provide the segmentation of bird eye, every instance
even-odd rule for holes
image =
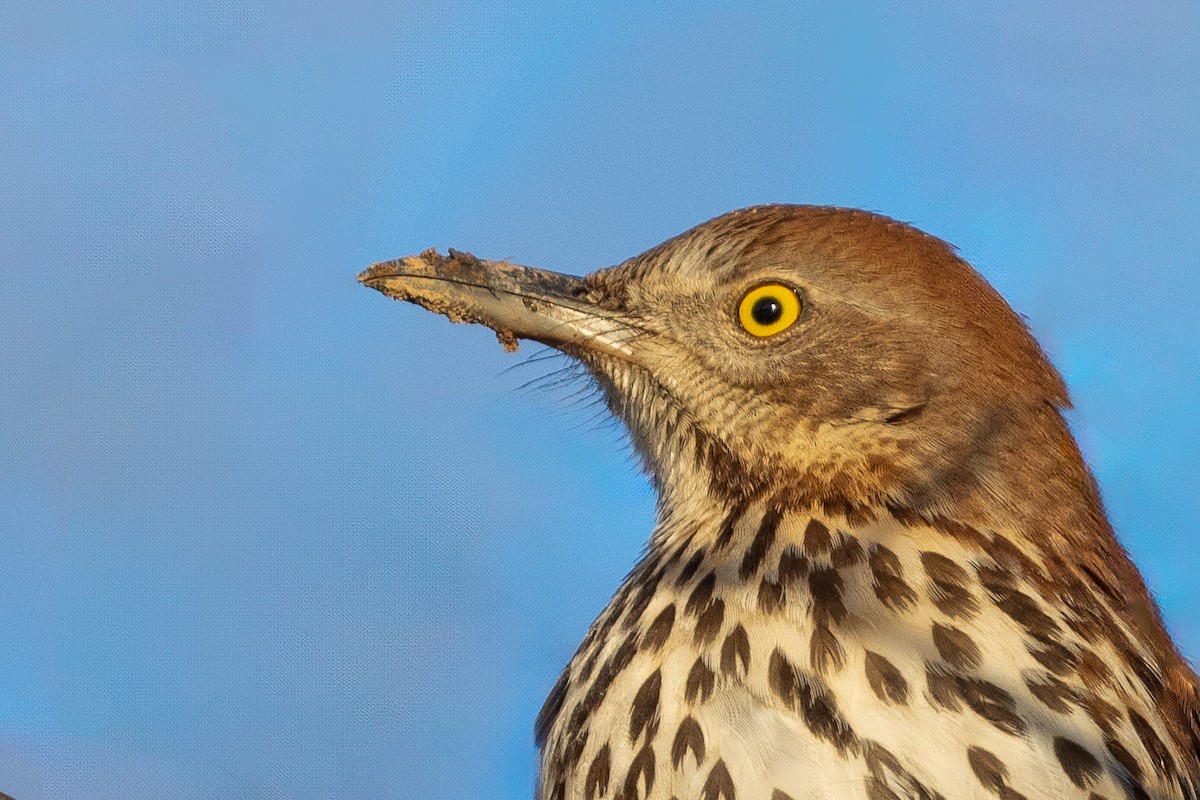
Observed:
[[[799,296],[795,290],[784,285],[772,283],[759,286],[749,291],[742,299],[739,305],[739,319],[744,329],[751,334],[758,337],[766,337],[779,333],[794,324],[799,315],[801,307]]]

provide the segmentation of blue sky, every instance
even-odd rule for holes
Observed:
[[[532,718],[564,662],[636,556],[653,520],[653,496],[631,461],[620,429],[571,404],[571,392],[518,389],[554,367],[503,354],[493,336],[388,301],[353,281],[366,264],[436,245],[576,273],[615,263],[713,215],[770,200],[862,206],[910,221],[954,243],[1028,319],[1071,385],[1077,408],[1071,417],[1121,535],[1153,587],[1185,652],[1200,658],[1200,484],[1194,475],[1200,411],[1200,243],[1200,12],[1193,3],[670,2],[607,5],[502,3],[7,3],[0,6],[0,738],[0,788],[22,800],[41,798],[465,798],[529,797],[533,776]]]

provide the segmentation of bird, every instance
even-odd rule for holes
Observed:
[[[1150,591],[1106,518],[1098,487],[1067,424],[1068,389],[1021,317],[947,242],[888,216],[856,209],[778,203],[721,215],[618,265],[576,277],[450,250],[376,263],[358,277],[366,286],[457,320],[490,326],[509,350],[522,338],[550,345],[581,364],[627,433],[657,493],[656,522],[643,553],[570,659],[536,719],[539,800],[1058,799],[1196,800],[1200,786],[1200,697],[1197,676],[1172,640]]]

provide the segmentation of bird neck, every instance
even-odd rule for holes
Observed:
[[[1005,560],[1038,583],[1038,592],[1053,601],[1083,603],[1102,616],[1116,619],[1149,646],[1149,659],[1162,674],[1178,674],[1180,682],[1195,685],[1195,677],[1174,646],[1151,595],[1107,521],[1098,489],[1057,406],[1036,402],[1014,414],[994,414],[969,437],[944,445],[934,454],[902,439],[890,452],[871,451],[873,436],[861,430],[833,431],[842,439],[832,446],[825,442],[827,457],[812,457],[804,470],[767,459],[766,467],[749,463],[721,439],[681,427],[665,440],[670,448],[652,455],[653,473],[659,492],[659,523],[651,539],[649,552],[667,552],[698,531],[730,537],[729,516],[748,508],[773,509],[780,514],[813,513],[843,520],[846,527],[868,526],[887,518],[958,541],[986,557]],[[912,463],[936,464],[936,469],[918,471]],[[754,452],[740,445],[737,452]]]
[[[631,420],[630,427],[659,493],[659,520],[678,518],[702,520],[717,509],[763,500],[783,510],[809,508],[850,518],[870,518],[880,509],[896,508],[926,520],[941,520],[982,530],[1008,530],[1030,551],[1056,550],[1077,556],[1083,549],[1106,559],[1121,551],[1105,516],[1098,489],[1058,408],[1041,401],[1016,410],[1002,409],[967,421],[928,411],[918,426],[797,424],[791,438],[718,435],[690,421],[679,420],[654,437],[637,435],[645,420]],[[762,438],[775,438],[773,450],[761,443]]]

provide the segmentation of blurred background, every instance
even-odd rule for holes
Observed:
[[[953,243],[1027,318],[1074,390],[1073,425],[1100,481],[1112,516],[1188,655],[1200,657],[1200,422],[1200,239],[1200,7],[1190,2],[677,2],[586,4],[502,2],[0,2],[0,789],[22,800],[69,798],[528,798],[536,766],[531,721],[562,666],[635,558],[653,522],[653,497],[618,428],[564,390],[519,388],[562,365],[503,354],[490,331],[457,326],[356,285],[355,274],[371,262],[438,246],[576,273],[616,263],[725,210],[770,201],[864,206],[911,222]]]

